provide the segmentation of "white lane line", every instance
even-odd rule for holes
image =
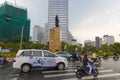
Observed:
[[[66,76],[75,75],[75,72],[66,73],[68,72],[64,73],[58,74],[48,74],[44,75],[45,78],[56,77]],[[114,71],[112,70],[100,70],[99,73],[112,72]],[[55,73],[54,71],[53,73]],[[50,73],[50,72],[49,71],[49,73]],[[51,73],[52,73],[52,72],[51,71]]]
[[[76,71],[74,69],[72,70],[73,69],[70,69],[66,70],[57,70],[49,71],[45,71],[41,72],[44,74],[47,73],[52,73],[61,72],[65,72]]]
[[[98,70],[99,73],[109,72],[113,72],[113,70],[99,70],[101,71]]]
[[[8,76],[11,76],[9,77],[19,76],[19,74],[13,74]]]
[[[45,71],[41,72],[44,74],[46,73],[50,73],[63,72],[73,72],[71,71],[75,72],[75,69],[69,69],[67,70],[59,70],[49,71]],[[97,70],[101,73],[102,72],[113,72],[113,70],[99,70],[101,71]]]
[[[120,76],[120,73],[114,73],[110,74],[98,75],[97,79],[98,78],[102,78],[111,77]],[[81,79],[93,79],[93,76],[89,76],[88,77],[84,77]],[[65,80],[78,80],[78,78],[71,78],[69,79],[62,79]]]
[[[15,78],[10,79],[12,80],[17,80],[16,76]]]

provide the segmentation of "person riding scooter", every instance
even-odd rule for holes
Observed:
[[[103,59],[107,60],[109,57],[107,56],[109,55],[104,52],[103,57]]]
[[[92,58],[91,59],[95,62],[97,59],[97,54],[95,52],[92,54]]]
[[[88,58],[87,54],[85,54],[83,60],[83,67],[87,68],[88,66],[89,69],[88,74],[90,75],[92,71],[92,67],[89,63],[91,62]]]
[[[117,53],[115,51],[113,55],[113,60],[117,61],[118,59],[119,61],[119,57]]]

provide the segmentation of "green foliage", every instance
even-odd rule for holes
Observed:
[[[96,48],[94,46],[86,45],[87,46],[83,47],[83,52],[92,52],[96,51]]]
[[[97,52],[96,54],[99,56],[103,56],[104,54],[105,53],[110,56],[114,55],[113,54],[113,52]]]
[[[65,42],[62,42],[62,51],[64,51],[65,44],[66,46],[66,52],[70,53],[70,54],[74,51],[75,51],[77,47],[79,53],[80,51],[81,53],[82,49],[80,46],[75,45],[71,45]]]
[[[108,55],[112,55],[114,52],[118,52],[116,53],[120,54],[120,43],[115,43],[108,46],[109,45],[102,45],[101,47],[97,48],[93,46],[86,46],[82,48],[81,46],[68,44],[69,43],[62,42],[62,47],[61,45],[62,51],[66,50],[65,51],[71,54],[72,52],[76,50],[77,47],[79,53],[80,52],[85,51],[91,53],[95,51],[98,55],[102,56],[104,53],[104,52],[108,54]],[[14,53],[18,51],[20,47],[20,43],[16,43],[15,41],[15,43],[11,42],[7,43],[3,42],[0,42],[0,46],[5,49],[10,49],[12,53],[4,53],[5,56],[14,56]],[[36,43],[28,42],[24,42],[23,40],[22,49],[44,49],[48,50],[49,49],[49,45],[44,45],[38,42]],[[66,44],[66,49],[65,47]],[[1,55],[3,55],[2,53]]]
[[[8,52],[6,53],[0,53],[0,56],[9,57],[15,57],[16,53],[17,52]]]

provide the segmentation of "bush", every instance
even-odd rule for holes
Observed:
[[[15,57],[16,56],[16,52],[7,52],[5,53],[0,53],[0,56],[9,57]]]
[[[98,56],[103,56],[104,54],[105,53],[109,56],[112,56],[113,54],[113,52],[98,52],[97,53]]]

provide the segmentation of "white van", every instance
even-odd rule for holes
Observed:
[[[17,68],[22,70],[22,72],[28,72],[33,68],[44,68],[57,67],[57,69],[62,70],[68,67],[68,62],[66,58],[60,57],[51,52],[47,50],[30,49],[26,49],[22,50],[19,50],[17,53],[15,59],[14,57],[13,68]]]

